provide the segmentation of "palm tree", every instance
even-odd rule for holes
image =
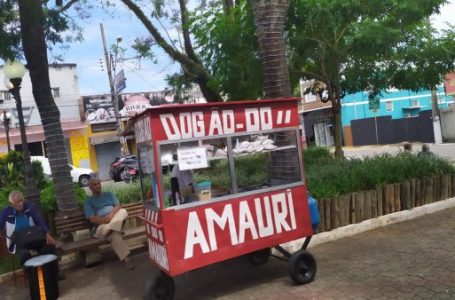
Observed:
[[[258,38],[262,61],[264,81],[265,98],[287,97],[292,95],[286,52],[286,47],[284,37],[284,25],[289,6],[289,0],[251,0],[251,4],[253,9],[255,28],[256,26],[256,34]]]
[[[59,212],[63,214],[73,214],[79,211],[79,207],[75,194],[68,163],[64,137],[60,121],[60,113],[54,101],[51,91],[48,67],[47,48],[44,35],[44,21],[42,9],[42,2],[34,0],[18,0],[19,6],[22,41],[24,53],[26,58],[32,84],[33,93],[41,118],[48,150],[50,166],[53,177],[57,199]]]

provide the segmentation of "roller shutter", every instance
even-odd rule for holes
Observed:
[[[121,151],[120,144],[117,140],[117,142],[113,142],[95,145],[96,156],[98,168],[98,175],[101,180],[108,180],[110,179],[109,175],[109,171],[110,165],[116,157],[121,157]]]

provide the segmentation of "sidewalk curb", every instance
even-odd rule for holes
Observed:
[[[313,236],[308,248],[312,248],[318,245],[338,240],[339,239],[348,237],[388,225],[400,222],[414,219],[425,215],[430,214],[450,208],[455,207],[455,198],[452,198],[428,204],[411,209],[394,213],[363,221],[363,222],[340,227],[331,231],[320,233]],[[299,250],[305,238],[289,242],[282,245],[288,252],[292,253]]]

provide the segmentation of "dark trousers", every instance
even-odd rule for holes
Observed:
[[[173,203],[172,202],[173,206],[177,205],[177,203],[183,204],[182,203],[180,195],[178,179],[174,177],[172,177],[170,178],[171,190],[171,195]]]
[[[31,248],[27,248],[21,247],[22,246],[16,244],[16,254],[20,256],[20,261],[22,265],[29,259],[33,256],[32,255],[29,250],[35,250],[40,255],[48,254],[52,254],[56,255],[56,251],[55,246],[46,244],[46,241],[42,241],[44,242],[35,247]]]

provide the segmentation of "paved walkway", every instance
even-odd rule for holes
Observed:
[[[403,150],[403,143],[397,143],[399,144],[379,145],[356,146],[348,147],[343,147],[343,150],[346,157],[357,157],[372,156],[376,154],[380,154],[387,153],[394,155],[398,153]],[[437,144],[428,143],[431,151],[438,156],[449,160],[450,161],[455,162],[455,143],[451,143]],[[412,143],[412,152],[416,154],[420,152],[422,143]]]
[[[176,278],[176,299],[259,299],[263,300],[272,299],[357,299],[455,299],[455,207],[446,210],[412,220],[387,226],[351,237],[316,246],[310,249],[317,259],[318,265],[318,273],[314,282],[303,286],[294,286],[287,272],[287,263],[273,258],[265,265],[253,267],[243,258],[224,262],[191,272]],[[108,253],[103,264],[88,269],[78,268],[66,270],[67,279],[60,283],[61,299],[110,299],[141,299],[141,293],[145,280],[158,272],[148,262],[146,252],[133,255],[136,266],[135,271],[126,271],[115,259],[113,253]],[[1,284],[0,289],[0,299],[27,299],[27,289],[22,286],[14,287],[10,284]]]

